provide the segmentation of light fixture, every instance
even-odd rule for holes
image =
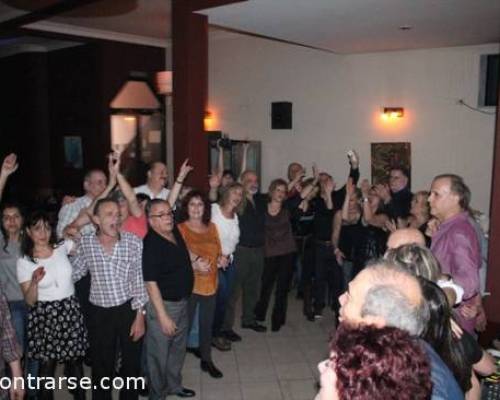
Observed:
[[[381,116],[382,119],[387,120],[394,120],[402,118],[404,115],[404,108],[402,107],[384,107]]]
[[[172,94],[173,88],[173,75],[172,71],[160,71],[156,73],[156,89],[158,94],[163,95],[168,95]]]
[[[128,79],[117,94],[113,99],[110,105],[113,110],[140,110],[151,111],[160,109],[161,105],[148,83],[144,80],[134,79]]]
[[[204,130],[206,131],[210,131],[213,127],[213,113],[207,110],[204,114]]]

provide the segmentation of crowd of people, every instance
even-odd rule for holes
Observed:
[[[486,267],[487,230],[479,213],[470,209],[471,192],[461,177],[449,174],[435,176],[428,191],[410,192],[408,171],[398,165],[391,168],[386,184],[360,180],[358,154],[348,152],[349,173],[345,184],[338,188],[331,175],[313,166],[310,178],[301,163],[290,163],[287,179],[272,179],[266,194],[260,192],[258,173],[246,168],[246,145],[240,176],[224,169],[221,147],[218,167],[207,181],[207,188],[189,188],[183,183],[193,168],[186,159],[169,190],[167,166],[159,161],[150,166],[145,184],[132,189],[121,169],[121,154],[111,153],[107,173],[93,169],[84,176],[82,197],[65,197],[56,222],[42,209],[29,210],[14,202],[2,201],[0,245],[0,375],[54,377],[56,365],[63,362],[65,375],[81,379],[84,363],[90,366],[94,383],[111,376],[146,377],[149,399],[163,399],[168,395],[192,398],[196,393],[182,384],[182,370],[187,350],[200,357],[200,368],[216,380],[224,374],[214,363],[211,350],[229,351],[242,339],[234,327],[265,333],[271,300],[270,330],[277,333],[287,322],[287,306],[292,286],[303,303],[304,324],[314,323],[332,309],[338,325],[331,343],[329,359],[319,364],[320,378],[319,400],[348,399],[481,399],[479,379],[496,371],[494,361],[478,344],[475,336],[487,323],[481,301]],[[11,399],[34,398],[53,399],[54,390],[43,386],[37,390],[12,387]],[[0,199],[9,178],[19,166],[15,153],[4,158],[0,172]],[[111,399],[111,390],[95,385],[91,396],[96,399]],[[122,389],[120,399],[138,399],[138,388]],[[87,394],[78,387],[71,394],[81,400]],[[196,347],[187,344],[190,334],[196,333]],[[237,302],[241,301],[241,316],[237,315]]]

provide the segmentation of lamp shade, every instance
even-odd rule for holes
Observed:
[[[115,96],[110,105],[112,109],[141,110],[156,110],[160,108],[160,103],[146,82],[137,80],[128,80],[122,87],[116,96]]]

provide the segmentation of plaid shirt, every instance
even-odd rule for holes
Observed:
[[[15,332],[11,320],[11,316],[6,298],[0,290],[0,377],[5,376],[5,364],[20,359],[22,354],[21,349],[17,341]],[[2,397],[2,393],[0,389],[0,398]]]
[[[87,196],[83,196],[78,198],[73,202],[65,205],[60,209],[58,216],[58,223],[56,229],[57,237],[62,239],[64,229],[76,219],[82,209],[89,207],[92,202],[91,198]],[[83,234],[93,233],[95,232],[95,228],[93,224],[89,223],[81,228],[80,232]]]
[[[142,273],[142,240],[129,232],[122,232],[118,241],[114,247],[112,255],[107,254],[95,234],[83,235],[81,239],[75,256],[72,261],[73,267],[73,280],[77,281],[90,272],[91,278],[91,284],[89,300],[94,305],[106,308],[118,306],[132,299],[132,309],[138,309],[144,306],[148,300]]]

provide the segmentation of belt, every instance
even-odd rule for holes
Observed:
[[[331,246],[333,245],[331,241],[327,240],[329,241],[315,239],[315,241],[317,244],[321,244],[325,246]]]

